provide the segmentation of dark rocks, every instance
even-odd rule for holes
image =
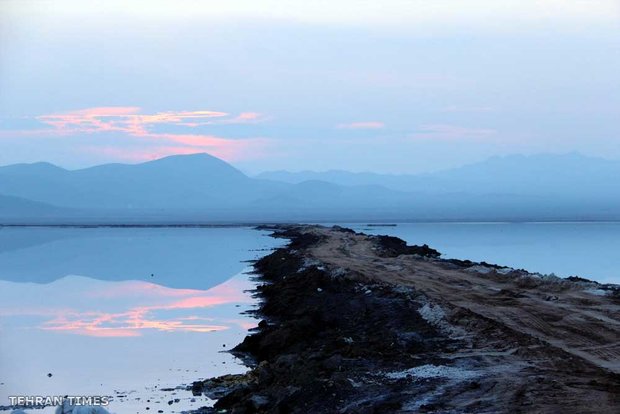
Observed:
[[[339,232],[351,234],[355,234],[355,231],[351,229],[342,227],[338,225],[334,225],[333,227],[332,225],[332,229]]]
[[[245,375],[237,374],[239,375],[226,375],[201,381],[194,382],[192,386],[192,391],[193,395],[198,395],[205,394],[212,399],[219,399],[237,389],[242,389],[244,393],[249,390],[253,379]]]
[[[258,411],[267,408],[270,404],[269,398],[266,397],[258,394],[254,395],[252,395],[248,400],[252,407],[254,409]]]
[[[192,383],[191,389],[192,393],[194,396],[201,395],[203,391],[204,387],[204,385],[202,381],[196,381]]]
[[[402,403],[403,382],[373,380],[368,382],[367,377],[385,369],[398,369],[420,363],[420,356],[424,351],[444,349],[450,341],[424,320],[417,311],[421,305],[410,298],[412,293],[377,284],[370,289],[351,279],[331,277],[330,270],[317,266],[304,266],[304,249],[322,242],[320,237],[308,235],[297,228],[275,228],[276,236],[292,238],[290,244],[257,261],[254,267],[265,283],[256,289],[262,301],[258,314],[263,318],[257,329],[231,351],[236,355],[253,358],[255,368],[244,376],[226,376],[207,380],[192,388],[218,400],[213,409],[233,413],[378,413],[396,410]],[[407,250],[409,254],[440,255],[427,246]]]
[[[391,236],[376,236],[377,243],[381,249],[384,256],[387,257],[396,257],[400,255],[417,255],[430,258],[436,258],[440,257],[441,253],[425,244],[421,246],[413,245],[415,246],[408,246],[406,242],[399,238]]]
[[[566,278],[566,279],[570,281],[580,283],[596,284],[598,283],[582,277],[576,276],[570,276]]]
[[[489,268],[498,270],[503,268],[502,266],[495,264],[488,263],[484,261],[480,262],[475,262],[470,260],[450,259],[443,259],[442,262],[444,263],[451,264],[459,268],[469,268],[473,266],[481,266]]]
[[[336,371],[341,369],[343,363],[343,359],[341,355],[337,354],[335,354],[325,360],[324,360],[322,364],[324,368],[331,371]]]

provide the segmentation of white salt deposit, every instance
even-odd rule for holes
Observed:
[[[425,305],[418,310],[419,314],[429,323],[434,326],[438,326],[443,325],[445,316],[444,310],[438,305],[434,305],[430,303],[426,303]]]
[[[488,274],[488,273],[492,272],[493,269],[485,266],[479,265],[475,265],[466,269],[467,272],[484,274]]]
[[[498,273],[504,275],[508,274],[516,270],[510,267],[503,267],[501,268],[496,270],[497,272]]]
[[[427,379],[430,378],[448,378],[452,380],[465,380],[477,377],[478,373],[468,370],[456,367],[452,367],[441,365],[428,364],[401,371],[387,373],[386,376],[391,379],[402,379],[408,376]]]
[[[104,408],[100,406],[75,406],[67,404],[63,404],[63,406],[59,406],[56,410],[56,414],[109,414],[109,412]]]

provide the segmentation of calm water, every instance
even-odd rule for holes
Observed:
[[[152,412],[170,413],[210,404],[205,397],[194,398],[184,390],[161,391],[205,377],[246,371],[243,365],[229,354],[221,352],[240,342],[256,321],[240,312],[252,307],[254,301],[245,291],[253,286],[244,273],[248,265],[242,261],[261,256],[281,242],[249,228],[159,229],[0,228],[0,405],[8,405],[8,395],[107,395],[115,398],[108,409],[113,413]],[[545,273],[553,272],[562,276],[577,275],[604,282],[620,283],[620,223],[440,223],[400,224],[395,227],[370,227],[359,223],[346,225],[367,233],[395,235],[415,244],[427,243],[449,257],[485,261]],[[178,397],[178,403],[166,404]]]
[[[182,390],[163,391],[204,377],[246,371],[241,362],[223,351],[239,343],[257,321],[240,313],[252,307],[253,300],[246,291],[253,286],[244,272],[248,265],[242,261],[258,257],[281,242],[249,228],[154,229],[0,228],[0,405],[8,405],[9,395],[103,395],[115,397],[108,410],[119,413],[163,411],[169,413],[210,404],[209,400]],[[168,405],[168,401],[179,398],[178,402]],[[34,412],[54,412],[48,409]]]
[[[620,223],[587,223],[421,223],[399,224],[395,227],[369,227],[365,224],[343,224],[357,230],[372,234],[387,234],[399,237],[411,244],[428,244],[442,253],[443,257],[484,261],[517,268],[523,268],[531,272],[550,273],[565,277],[575,275],[605,283],[620,283]]]

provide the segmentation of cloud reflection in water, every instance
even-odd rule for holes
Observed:
[[[50,284],[43,285],[2,282],[4,293],[13,292],[5,296],[6,301],[0,307],[0,314],[5,322],[9,317],[20,321],[21,328],[35,329],[99,337],[128,337],[145,335],[148,331],[181,332],[209,332],[225,330],[235,326],[245,329],[253,327],[254,323],[249,318],[230,319],[231,312],[223,312],[220,308],[251,303],[251,298],[243,291],[251,288],[250,282],[240,278],[235,278],[207,290],[185,289],[174,289],[143,281],[108,282],[77,276],[69,276]]]

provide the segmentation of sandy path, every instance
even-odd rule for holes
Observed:
[[[539,413],[620,414],[620,297],[616,288],[585,281],[573,281],[484,264],[437,259],[437,252],[427,247],[409,247],[399,239],[358,234],[346,229],[304,225],[282,225],[273,227],[275,237],[289,238],[290,243],[256,262],[255,268],[265,283],[256,288],[262,300],[259,314],[266,320],[235,349],[259,362],[249,373],[239,376],[227,376],[195,382],[197,392],[208,392],[218,399],[216,409],[199,412],[263,412],[304,414],[308,412],[352,414],[367,413]]]
[[[583,284],[554,279],[547,280],[515,273],[506,275],[493,271],[482,273],[469,269],[460,268],[444,261],[409,255],[394,257],[383,257],[374,238],[318,227],[309,227],[306,231],[322,235],[323,241],[308,250],[309,255],[330,267],[346,269],[348,277],[368,283],[378,282],[411,287],[427,296],[432,303],[440,305],[449,324],[462,329],[462,335],[470,338],[471,348],[449,356],[453,359],[476,357],[482,368],[492,372],[492,365],[510,367],[506,370],[505,387],[523,387],[536,412],[553,412],[555,406],[547,391],[542,392],[538,401],[534,396],[537,391],[527,383],[538,375],[545,375],[563,384],[552,392],[554,397],[575,401],[575,412],[620,412],[620,397],[617,386],[617,376],[620,372],[620,303],[617,298],[602,294]],[[494,323],[499,329],[490,333],[487,322],[484,329],[477,329],[476,317]],[[591,384],[607,384],[593,390]],[[608,378],[615,378],[610,385]]]

